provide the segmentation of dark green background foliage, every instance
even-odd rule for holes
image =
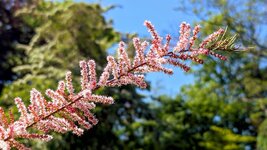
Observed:
[[[216,59],[207,58],[205,65],[193,67],[195,78],[194,84],[184,86],[174,99],[164,95],[154,98],[144,103],[143,96],[139,94],[134,86],[127,86],[116,88],[100,89],[95,93],[113,96],[116,101],[113,106],[99,106],[95,111],[96,116],[100,120],[99,124],[79,137],[69,133],[64,135],[54,134],[54,139],[47,143],[26,140],[22,141],[35,149],[178,149],[185,150],[189,149],[202,150],[235,150],[250,149],[267,150],[267,122],[266,118],[267,96],[267,67],[266,63],[267,55],[267,42],[259,29],[266,25],[267,13],[261,8],[267,7],[265,0],[228,1],[224,0],[204,1],[195,0],[187,2],[180,10],[197,15],[202,21],[200,25],[204,28],[201,37],[211,33],[219,27],[228,27],[228,34],[239,34],[237,44],[251,48],[246,51],[229,54],[229,61],[221,62]],[[76,88],[79,90],[79,60],[88,59],[96,60],[99,75],[106,62],[107,49],[120,40],[123,34],[114,30],[111,23],[102,16],[110,8],[104,8],[96,4],[75,3],[71,1],[59,2],[52,2],[40,0],[25,1],[15,0],[15,4],[11,6],[8,1],[0,1],[0,20],[1,24],[0,35],[0,92],[0,104],[7,109],[11,109],[14,113],[18,114],[13,102],[13,97],[20,96],[27,103],[29,103],[29,92],[33,87],[43,92],[48,88],[56,88],[58,81],[64,79],[64,75],[67,70],[73,71]],[[130,45],[129,50],[134,51]]]
[[[1,68],[0,75],[0,90],[1,92],[4,85],[4,84],[14,80],[15,78],[16,73],[12,70],[12,67],[14,67],[19,64],[20,64],[21,60],[24,56],[24,53],[15,48],[15,44],[17,43],[28,44],[32,35],[32,28],[31,28],[24,23],[21,18],[17,17],[15,17],[15,11],[25,6],[26,2],[21,0],[11,7],[7,7],[11,4],[7,1],[1,1],[0,4],[0,20],[1,24],[0,33],[0,45],[1,49],[0,54],[0,62],[1,60],[0,67]]]

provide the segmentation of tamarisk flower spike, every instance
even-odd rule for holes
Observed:
[[[224,34],[224,29],[220,29],[210,35],[198,45],[194,45],[200,30],[200,25],[194,27],[193,32],[191,37],[191,29],[190,25],[184,22],[180,26],[180,37],[175,47],[170,47],[171,36],[167,35],[165,39],[160,36],[153,25],[150,21],[145,21],[144,24],[150,33],[152,38],[151,43],[145,41],[141,41],[138,37],[133,38],[133,43],[136,53],[133,60],[130,59],[126,51],[124,42],[119,42],[118,53],[118,59],[111,56],[107,56],[107,64],[97,81],[96,64],[94,60],[84,61],[80,61],[80,66],[81,80],[80,82],[81,90],[74,91],[74,87],[72,83],[72,74],[69,70],[66,74],[65,81],[59,81],[57,90],[47,89],[45,93],[49,97],[48,101],[39,91],[33,88],[30,92],[30,105],[26,107],[21,98],[18,97],[14,100],[20,114],[18,120],[14,121],[12,113],[10,113],[10,119],[5,115],[3,110],[0,106],[0,149],[8,150],[13,147],[19,149],[29,149],[16,140],[21,138],[32,139],[39,139],[45,141],[50,141],[53,137],[47,133],[53,131],[61,133],[72,132],[78,136],[82,135],[85,129],[89,129],[98,123],[98,120],[91,111],[99,103],[106,105],[114,104],[113,98],[109,96],[99,95],[93,93],[101,87],[112,87],[133,84],[141,88],[146,88],[145,73],[154,72],[161,72],[172,75],[173,73],[172,69],[164,67],[167,64],[178,67],[187,72],[191,69],[184,61],[189,60],[201,64],[205,61],[197,56],[201,55],[205,55],[218,58],[226,61],[226,57],[216,52],[220,50],[225,51],[233,50],[233,44],[235,37],[226,40],[222,38],[218,40],[219,35]],[[39,133],[32,133],[27,129],[34,128]]]

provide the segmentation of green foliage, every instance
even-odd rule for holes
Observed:
[[[247,112],[246,108],[250,108],[254,107],[250,103],[244,102],[232,102],[224,101],[222,95],[217,94],[212,90],[220,85],[215,83],[206,87],[202,86],[200,91],[199,89],[202,84],[192,85],[184,88],[176,98],[169,98],[165,96],[161,96],[156,99],[158,103],[152,109],[155,113],[155,126],[150,126],[154,129],[149,131],[153,138],[149,141],[158,141],[159,145],[155,148],[162,149],[179,149],[183,150],[190,149],[244,149],[245,146],[255,143],[255,137],[249,134],[251,125],[250,123],[245,120],[251,115]],[[147,128],[149,127],[143,126]]]
[[[201,23],[204,32],[204,36],[215,30],[219,26],[227,26],[230,34],[237,34],[240,45],[251,49],[239,53],[231,54],[230,59],[222,63],[212,59],[201,67],[195,67],[196,83],[192,85],[184,87],[181,94],[185,101],[189,103],[193,103],[196,110],[199,114],[200,120],[206,120],[208,124],[211,123],[208,118],[212,116],[216,116],[218,120],[210,125],[222,128],[224,129],[215,131],[211,128],[202,135],[206,141],[200,143],[208,149],[214,149],[219,148],[223,141],[227,141],[230,145],[227,149],[244,149],[245,145],[255,150],[256,143],[250,140],[243,141],[246,136],[254,136],[257,141],[257,149],[266,149],[266,138],[264,135],[265,131],[264,127],[266,115],[266,89],[267,78],[266,73],[267,69],[266,62],[267,55],[266,54],[267,47],[264,32],[261,32],[262,27],[267,25],[263,18],[266,18],[266,13],[264,14],[261,8],[267,7],[264,1],[247,0],[243,1],[202,1],[200,6],[199,1],[194,1],[190,7],[196,8],[196,15],[203,19]],[[228,134],[236,134],[235,138],[223,139],[220,132],[224,130]],[[238,139],[244,142],[241,148]],[[204,114],[213,109],[209,114]],[[201,110],[209,106],[210,108]]]
[[[14,5],[13,3],[12,5],[10,1],[0,1],[0,56],[0,92],[1,92],[4,85],[4,84],[14,80],[16,77],[16,73],[11,68],[21,63],[23,56],[24,58],[24,54],[23,52],[18,50],[15,46],[15,44],[19,42],[20,43],[27,44],[32,36],[32,29],[23,22],[21,18],[15,16],[15,14],[17,10],[25,5],[26,0],[14,0]]]
[[[200,145],[204,147],[208,150],[242,150],[245,148],[243,144],[242,146],[241,143],[245,143],[254,142],[255,140],[255,138],[251,136],[243,136],[236,134],[234,134],[231,130],[222,128],[215,126],[211,126],[209,132],[204,133],[203,138],[204,136],[204,142],[201,142]]]
[[[226,28],[224,33],[223,35],[218,37],[215,41],[210,43],[210,44],[206,47],[212,51],[220,50],[225,52],[226,51],[232,52],[238,50],[238,47],[236,47],[235,42],[237,38],[237,35],[234,35],[230,37],[225,37],[225,35],[227,32],[227,28]]]
[[[266,143],[267,135],[267,121],[266,118],[260,125],[258,133],[259,131],[259,133],[257,137],[257,144],[258,150],[263,150],[267,149],[267,141]]]

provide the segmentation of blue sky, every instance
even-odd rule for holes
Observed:
[[[103,6],[116,5],[120,6],[110,11],[105,14],[107,19],[112,19],[114,23],[114,28],[118,31],[125,33],[136,33],[140,36],[144,36],[148,37],[149,35],[146,28],[143,25],[144,20],[150,20],[154,25],[159,33],[164,36],[168,33],[176,36],[177,39],[179,28],[179,24],[183,21],[193,24],[198,18],[194,17],[180,11],[173,10],[178,7],[182,1],[178,0],[121,0],[101,0],[103,1],[95,0],[76,0],[78,2],[99,3]],[[175,69],[174,76],[169,76],[162,73],[151,73],[147,75],[147,80],[151,82],[152,86],[152,90],[149,94],[157,95],[162,94],[166,94],[170,96],[175,96],[178,91],[182,85],[192,83],[194,79],[192,75],[185,74],[181,69]]]

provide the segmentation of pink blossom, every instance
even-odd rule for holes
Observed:
[[[86,89],[90,88],[89,87],[89,77],[88,79],[89,75],[88,68],[86,61],[80,61],[81,75],[82,76],[81,79],[81,86],[83,90]]]
[[[200,29],[200,25],[196,25],[193,30],[193,36],[190,38],[189,47],[188,49],[192,49],[190,48],[194,45],[196,38],[197,40],[197,34],[199,33]]]
[[[203,48],[212,41],[213,41],[220,35],[224,33],[224,29],[222,29],[220,28],[219,30],[211,34],[204,40],[203,41],[200,45],[200,46],[198,47]]]
[[[74,93],[74,88],[72,78],[72,74],[69,70],[66,74],[65,81],[59,81],[57,90],[47,89],[45,94],[50,98],[46,100],[39,91],[33,88],[30,92],[30,104],[28,107],[22,102],[21,98],[15,98],[14,100],[20,113],[19,119],[15,122],[11,112],[10,122],[6,117],[2,108],[0,106],[0,149],[10,149],[13,147],[20,149],[27,149],[24,145],[19,143],[15,138],[40,139],[44,141],[48,141],[52,139],[51,135],[44,134],[28,133],[28,128],[33,128],[45,133],[52,131],[63,133],[70,131],[77,135],[82,135],[85,129],[90,129],[99,122],[96,116],[91,112],[99,103],[107,105],[114,104],[114,100],[111,96],[97,95],[94,92],[101,87],[112,87],[133,84],[141,88],[146,88],[145,76],[144,73],[155,72],[160,72],[171,75],[174,71],[170,68],[166,68],[166,65],[171,65],[175,67],[179,67],[186,72],[191,69],[185,62],[190,60],[200,64],[204,63],[204,59],[197,57],[200,55],[206,55],[218,58],[222,60],[227,60],[225,56],[216,53],[207,46],[211,42],[224,32],[222,28],[207,37],[199,46],[195,46],[195,41],[200,30],[200,25],[194,27],[192,37],[191,34],[191,29],[190,25],[184,22],[180,26],[180,32],[179,40],[175,47],[171,47],[171,36],[167,34],[165,43],[151,22],[145,20],[144,24],[148,29],[152,37],[151,44],[138,38],[132,39],[136,54],[132,62],[126,51],[126,45],[123,41],[119,43],[118,52],[118,57],[107,56],[107,64],[99,78],[96,73],[96,64],[94,60],[85,61],[85,60],[80,61],[81,85],[81,89]]]
[[[133,66],[136,66],[141,64],[145,62],[145,58],[144,53],[146,48],[148,44],[149,43],[145,41],[141,43],[139,38],[133,38],[133,44],[136,50],[136,57],[135,55]]]
[[[57,91],[59,93],[64,94],[65,88],[65,82],[63,81],[59,81]]]
[[[89,69],[90,83],[89,81],[90,89],[94,89],[95,88],[97,83],[96,76],[96,65],[94,60],[89,60],[88,63]]]
[[[100,86],[105,86],[107,82],[108,78],[109,80],[109,74],[110,76],[109,72],[103,72],[101,76],[100,77],[98,84]]]
[[[190,35],[190,31],[191,31],[190,25],[185,22],[182,22],[180,26],[180,30],[179,32],[180,34],[178,43],[177,41],[177,45],[174,49],[174,52],[178,52],[182,50],[185,50],[187,48],[188,40],[190,39],[188,39]]]
[[[28,114],[27,109],[25,105],[22,101],[21,98],[15,98],[14,100],[16,104],[18,109],[21,114],[20,119],[21,117],[22,121],[25,121],[25,123],[29,123],[28,116]]]
[[[65,76],[66,82],[66,87],[70,95],[73,95],[74,93],[74,89],[72,83],[72,78],[71,74],[72,74],[69,70],[66,74],[66,78]]]

